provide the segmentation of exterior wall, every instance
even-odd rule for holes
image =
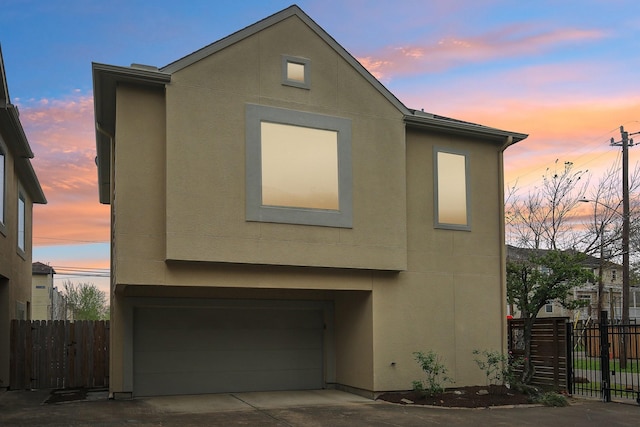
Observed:
[[[52,302],[53,280],[52,275],[42,274],[34,274],[32,278],[32,320],[52,320]]]
[[[404,134],[403,115],[341,57],[295,16],[266,29],[175,73],[167,90],[167,157],[167,223],[166,258],[172,260],[203,261],[396,270],[406,269],[406,239]],[[352,120],[353,229],[253,222],[245,221],[245,110],[248,103],[322,114]],[[307,90],[282,85],[282,54],[311,58],[311,89]]]
[[[485,378],[473,360],[472,350],[503,350],[506,343],[504,328],[506,314],[504,304],[506,297],[503,276],[503,259],[501,183],[502,169],[500,149],[494,144],[481,141],[407,130],[407,156],[408,270],[397,275],[376,275],[373,288],[375,376],[375,391],[409,389],[412,381],[423,377],[413,357],[412,352],[433,350],[442,358],[457,386],[484,384]],[[471,189],[471,231],[455,231],[434,228],[433,145],[468,151],[470,159]]]
[[[0,388],[9,386],[9,358],[10,320],[21,317],[17,307],[24,310],[24,319],[30,319],[31,291],[31,271],[32,201],[28,193],[23,190],[14,167],[15,156],[9,150],[0,130],[0,146],[5,154],[5,222],[0,228],[0,283]],[[25,252],[18,249],[17,231],[18,197],[19,191],[25,198]]]

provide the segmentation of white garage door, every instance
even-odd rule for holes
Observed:
[[[140,307],[135,309],[133,349],[134,363],[134,395],[139,396],[276,390],[320,389],[323,385],[323,315],[320,309],[292,309],[261,307],[240,307],[201,308],[185,307]]]

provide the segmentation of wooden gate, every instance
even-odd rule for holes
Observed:
[[[35,321],[11,320],[11,331],[10,389],[25,389],[97,387],[107,387],[109,383],[109,321]]]
[[[531,357],[535,370],[531,384],[558,389],[567,389],[568,362],[567,351],[567,338],[566,323],[569,319],[565,317],[555,317],[553,318],[539,318],[535,321],[532,332],[531,351]],[[508,344],[509,350],[514,357],[520,357],[524,355],[524,319],[510,319],[508,323]]]

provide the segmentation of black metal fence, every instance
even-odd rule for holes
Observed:
[[[568,347],[567,353],[571,359],[569,364],[571,371],[569,377],[569,389],[572,394],[596,397],[608,402],[613,398],[625,400],[634,398],[640,405],[640,325],[634,324],[617,324],[608,321],[606,312],[601,312],[601,323],[579,323],[575,325],[567,322]]]

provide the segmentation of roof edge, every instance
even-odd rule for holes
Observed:
[[[414,110],[409,114],[405,115],[404,119],[406,124],[417,128],[438,130],[444,132],[462,135],[474,135],[477,137],[482,137],[504,143],[503,149],[527,138],[528,134],[521,133],[503,130],[482,125]]]
[[[111,141],[115,132],[115,109],[116,87],[118,83],[127,83],[148,86],[163,86],[171,81],[171,74],[157,70],[152,67],[140,66],[124,67],[98,63],[92,63],[96,143],[99,197],[100,203],[110,204],[111,158]]]
[[[330,35],[297,5],[293,5],[278,12],[198,50],[161,68],[161,72],[173,73],[181,70],[219,51],[251,36],[288,18],[295,16],[302,20],[303,22],[352,66],[374,87],[403,114],[409,114],[410,110],[356,59]]]

